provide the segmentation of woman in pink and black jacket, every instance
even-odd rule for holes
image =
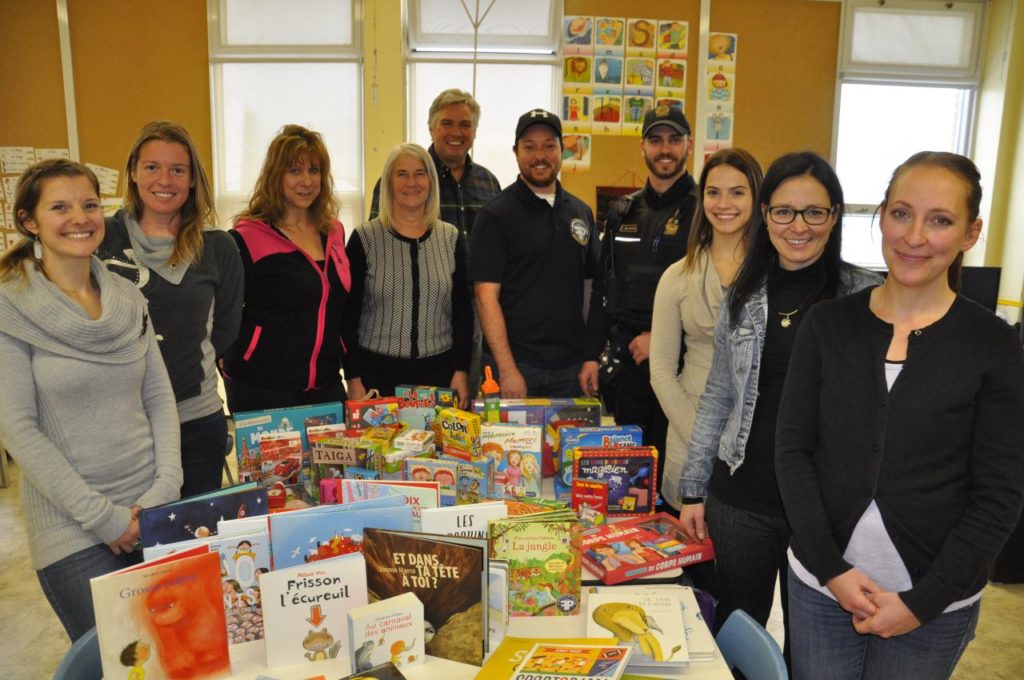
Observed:
[[[228,404],[232,413],[343,400],[345,396],[339,372],[345,348],[341,339],[342,311],[351,283],[343,226],[336,218],[339,207],[335,198],[328,153],[320,134],[297,125],[286,125],[271,143],[247,209],[237,217],[231,233],[239,247],[245,271],[245,298],[239,338],[224,356],[223,367]]]

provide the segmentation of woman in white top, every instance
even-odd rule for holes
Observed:
[[[760,165],[746,150],[726,149],[713,154],[704,167],[699,182],[701,202],[691,228],[686,257],[670,266],[661,277],[654,302],[650,357],[651,384],[670,425],[665,454],[665,471],[662,478],[661,495],[678,512],[680,508],[679,480],[686,457],[700,395],[703,391],[712,360],[714,331],[720,304],[746,253],[746,235],[754,217],[754,203],[763,175]],[[685,361],[680,372],[680,357],[685,351]]]

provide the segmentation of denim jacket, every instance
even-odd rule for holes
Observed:
[[[708,380],[700,399],[687,459],[682,472],[680,491],[681,497],[700,497],[706,494],[715,455],[725,462],[733,473],[742,464],[758,395],[758,378],[766,332],[767,302],[767,278],[744,304],[738,322],[733,326],[728,300],[721,305],[714,335],[714,354]],[[846,295],[883,282],[879,274],[842,262],[838,295]]]

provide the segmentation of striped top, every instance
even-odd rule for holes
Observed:
[[[408,238],[383,225],[378,218],[358,227],[350,239],[347,248],[352,274],[353,286],[346,310],[346,326],[356,342],[347,341],[346,376],[350,378],[361,376],[360,349],[387,356],[409,359],[435,356],[453,349],[456,370],[468,370],[472,337],[472,314],[465,272],[465,243],[457,228],[440,220],[419,239]]]

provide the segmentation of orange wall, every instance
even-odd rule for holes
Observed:
[[[736,88],[734,146],[746,148],[765,166],[786,151],[808,149],[830,156],[841,3],[806,0],[713,0],[709,30],[737,34]],[[648,173],[640,154],[638,137],[594,135],[592,139],[592,164],[589,172],[574,174],[567,170],[562,177],[564,187],[594,207],[596,186],[632,186],[645,180]],[[699,0],[655,0],[624,4],[617,0],[565,0],[565,14],[621,16],[689,20],[690,37],[687,93],[685,113],[696,129],[696,89],[698,77]]]

